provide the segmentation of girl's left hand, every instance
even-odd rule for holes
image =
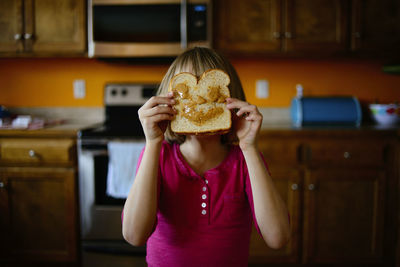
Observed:
[[[256,146],[258,134],[262,123],[263,117],[255,105],[252,105],[246,102],[233,98],[226,98],[228,110],[238,109],[233,119],[233,127],[239,140],[239,144],[242,150],[250,147],[251,146]]]

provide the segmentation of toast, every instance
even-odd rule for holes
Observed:
[[[209,134],[224,133],[228,132],[232,125],[231,116],[231,112],[226,107],[226,98],[230,97],[230,92],[228,86],[230,82],[229,75],[219,69],[211,69],[204,72],[198,80],[197,77],[190,73],[183,72],[175,75],[171,80],[168,91],[173,91],[175,97],[176,103],[173,107],[177,110],[177,114],[171,122],[171,130],[178,134]]]

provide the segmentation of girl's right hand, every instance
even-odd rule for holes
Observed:
[[[172,107],[175,103],[174,97],[172,92],[168,92],[167,96],[153,96],[140,108],[138,112],[140,121],[142,125],[145,134],[146,142],[157,142],[161,143],[164,139],[164,133],[167,127],[168,123],[176,114],[176,110]]]

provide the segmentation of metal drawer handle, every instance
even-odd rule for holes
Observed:
[[[29,154],[30,157],[36,157],[37,154],[36,153],[34,150],[29,150],[28,154]]]
[[[351,156],[350,152],[346,152],[348,151],[344,152],[343,156],[344,156],[345,159],[347,159],[351,158]]]
[[[309,183],[308,188],[310,191],[314,191],[315,189],[315,185],[314,184],[310,184]]]
[[[295,183],[291,185],[291,189],[294,191],[297,191],[298,189],[298,184]]]

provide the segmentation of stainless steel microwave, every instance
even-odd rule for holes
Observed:
[[[212,42],[212,20],[211,0],[88,0],[88,57],[167,57],[176,56],[188,48],[196,46],[203,46],[210,47]]]

